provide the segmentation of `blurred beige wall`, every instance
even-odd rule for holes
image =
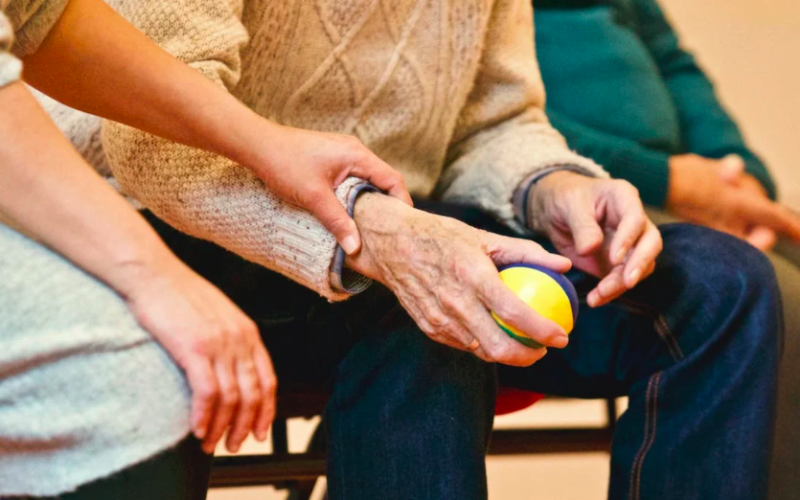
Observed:
[[[778,182],[782,201],[800,211],[800,162],[797,157],[800,150],[800,0],[660,0],[683,38],[684,45],[693,51],[717,85],[717,91],[738,121],[751,145],[765,160]]]

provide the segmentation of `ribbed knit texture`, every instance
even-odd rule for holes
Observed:
[[[745,160],[746,170],[761,182],[772,198],[776,196],[775,186],[764,164],[746,144],[737,126],[721,104],[711,83],[690,53],[681,48],[678,37],[655,0],[536,0],[536,33],[537,51],[548,93],[548,113],[555,127],[563,133],[572,147],[601,163],[613,176],[630,180],[638,189],[644,202],[657,206],[663,206],[667,196],[670,156],[688,153],[714,158],[736,153]]]
[[[113,0],[108,2],[163,47],[229,91],[262,116],[292,126],[357,135],[372,150],[403,174],[414,195],[437,197],[480,205],[513,226],[512,193],[519,182],[537,169],[571,163],[597,175],[605,175],[597,165],[569,151],[562,137],[551,128],[543,112],[544,92],[534,54],[530,4],[524,0],[457,0],[437,2],[426,0],[244,0],[154,0],[137,2]],[[346,297],[330,288],[329,271],[336,241],[312,218],[269,195],[252,173],[224,158],[179,145],[109,121],[103,125],[103,142],[109,165],[123,189],[177,229],[217,243],[250,260],[280,272],[334,300]],[[66,133],[73,138],[93,133],[79,127]],[[343,203],[351,183],[337,191]]]

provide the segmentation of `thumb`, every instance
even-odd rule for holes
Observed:
[[[326,229],[332,233],[347,255],[357,253],[361,246],[361,241],[357,226],[353,220],[332,191],[326,190],[324,195],[317,199],[313,205],[309,209],[311,213],[315,216]]]
[[[745,166],[745,161],[738,155],[732,154],[726,156],[719,161],[718,170],[718,174],[721,180],[730,184],[737,184],[739,179],[744,172]]]

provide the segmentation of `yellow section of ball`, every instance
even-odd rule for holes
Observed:
[[[558,282],[546,274],[538,270],[525,267],[511,267],[500,272],[500,278],[520,299],[542,316],[552,320],[561,326],[568,335],[574,327],[572,307],[568,295]],[[492,312],[492,316],[502,328],[518,336],[527,337],[524,333],[507,324]]]

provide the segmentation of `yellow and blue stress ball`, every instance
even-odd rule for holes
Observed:
[[[577,320],[578,310],[578,299],[576,291],[572,283],[563,275],[541,266],[526,264],[515,264],[500,268],[499,272],[501,280],[525,303],[536,311],[541,316],[552,320],[561,326],[567,334],[571,332]],[[515,328],[507,324],[492,312],[492,316],[503,331],[516,340],[525,345],[532,348],[541,348],[540,344]]]

